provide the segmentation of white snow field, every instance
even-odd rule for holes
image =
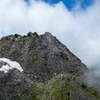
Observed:
[[[11,61],[10,59],[4,58],[0,58],[0,62],[5,62],[6,64],[1,67],[0,70],[0,71],[4,71],[2,72],[6,73],[10,70],[15,68],[21,72],[23,71],[23,70],[19,63],[15,61]]]

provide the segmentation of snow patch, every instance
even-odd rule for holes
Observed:
[[[4,71],[2,72],[6,73],[10,70],[15,68],[21,72],[23,71],[23,70],[19,63],[15,61],[11,61],[10,59],[4,58],[0,58],[0,62],[2,62],[2,61],[6,63],[6,64],[1,67],[0,70],[0,71]]]

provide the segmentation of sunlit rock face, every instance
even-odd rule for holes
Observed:
[[[52,100],[58,100],[57,97],[58,97],[59,97],[59,100],[86,100],[97,100],[98,96],[96,98],[95,95],[91,92],[95,90],[89,90],[86,82],[87,81],[86,77],[87,77],[89,71],[86,66],[82,63],[80,59],[76,57],[73,53],[71,53],[69,49],[59,41],[56,37],[52,36],[52,34],[48,32],[43,33],[45,34],[39,35],[35,32],[35,33],[30,32],[25,36],[21,36],[17,34],[13,35],[11,35],[1,38],[0,43],[0,99],[3,100],[42,100],[44,97],[44,100],[50,100],[55,97],[55,99]],[[93,97],[93,98],[89,96],[90,93]],[[57,94],[57,95],[52,95],[54,91],[54,94]],[[63,90],[63,93],[62,90],[63,88],[67,88]],[[59,96],[57,93],[60,92]],[[89,93],[85,92],[89,91]],[[95,98],[97,99],[92,99]]]

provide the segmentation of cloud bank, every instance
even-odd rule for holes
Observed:
[[[100,60],[99,62],[100,56],[100,44],[99,46],[100,40],[100,27],[99,29],[100,23],[100,11],[99,13],[100,7],[100,2],[99,0],[95,0],[95,2],[85,10],[81,9],[80,4],[81,3],[78,3],[73,7],[71,11],[69,11],[65,5],[61,2],[57,3],[58,4],[52,5],[48,4],[43,1],[39,0],[29,0],[29,2],[28,3],[23,0],[1,0],[0,3],[0,37],[11,34],[17,33],[23,35],[27,34],[30,31],[34,32],[35,31],[39,33],[39,34],[43,34],[46,31],[50,32],[55,36],[63,43],[76,55],[81,59],[83,63],[84,63],[89,67],[95,67],[100,65]]]

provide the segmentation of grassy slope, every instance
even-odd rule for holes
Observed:
[[[100,100],[100,91],[95,90],[91,87],[89,87],[81,80],[70,75],[58,75],[60,76],[56,76],[50,80],[46,83],[45,84],[41,83],[39,83],[34,86],[32,84],[32,87],[28,88],[28,86],[29,84],[25,84],[27,85],[27,88],[25,85],[24,87],[20,86],[21,87],[17,86],[10,86],[7,92],[7,94],[2,94],[5,95],[8,99],[9,100],[13,100],[11,99],[18,100]],[[1,100],[7,100],[5,99],[0,99]],[[0,93],[2,92],[1,90]],[[87,98],[85,99],[82,98]],[[20,96],[17,96],[18,95]],[[90,99],[91,98],[93,99]]]
[[[63,75],[65,76],[60,77],[62,76],[57,76],[49,81],[48,83],[44,84],[38,84],[35,88],[35,97],[34,95],[33,100],[71,100],[72,98],[72,94],[75,93],[81,93],[88,96],[89,97],[94,99],[95,100],[100,100],[100,93],[92,88],[87,86],[87,85],[80,80],[77,80],[79,79],[73,77],[69,75]]]

